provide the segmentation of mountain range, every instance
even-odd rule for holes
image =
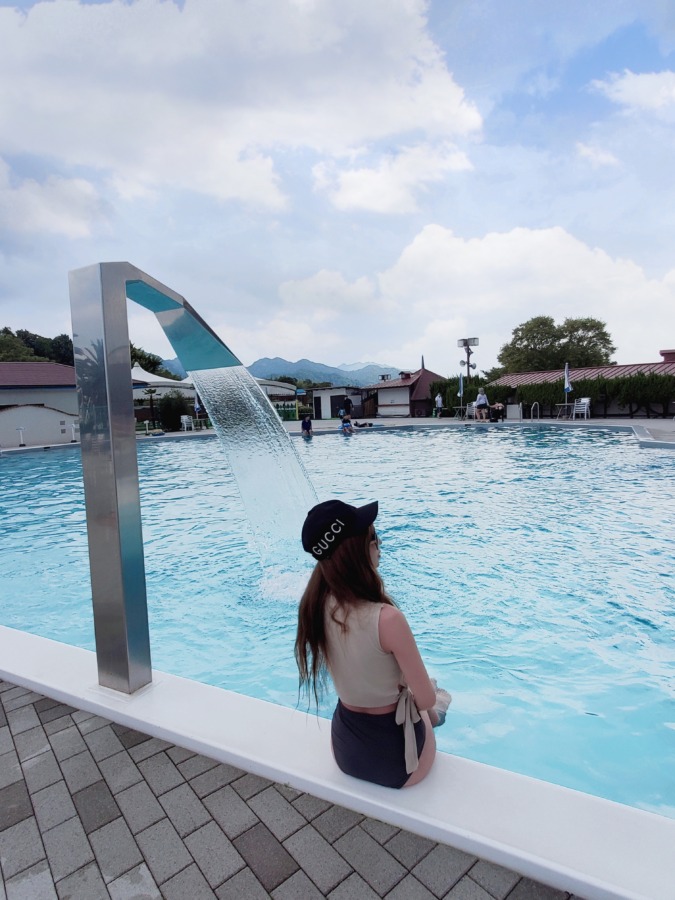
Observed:
[[[348,384],[357,387],[361,387],[378,383],[382,374],[388,374],[393,378],[398,377],[400,370],[394,367],[383,366],[373,363],[363,363],[343,364],[338,367],[332,367],[305,359],[294,362],[278,358],[264,358],[257,360],[247,368],[254,377],[274,380],[280,376],[288,376],[301,380],[310,380],[316,382],[327,382],[339,386]],[[184,378],[187,374],[178,359],[162,360],[163,367]]]
[[[353,364],[348,367],[332,367],[305,359],[292,362],[279,358],[263,358],[254,362],[248,369],[254,377],[272,379],[279,376],[287,375],[302,380],[310,380],[316,382],[328,382],[338,386],[347,384],[355,386],[364,386],[376,383],[380,378],[380,374],[389,374],[393,377],[398,377],[399,370],[393,367],[382,366],[375,364],[363,364],[357,368]]]

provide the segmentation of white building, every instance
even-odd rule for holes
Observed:
[[[348,398],[352,404],[352,415],[357,416],[363,416],[362,401],[364,393],[360,388],[349,386],[333,386],[329,388],[312,389],[313,399],[313,418],[318,420],[335,418],[339,417],[340,411],[345,409],[345,402]]]
[[[133,394],[134,400],[148,400],[148,396],[145,391],[152,388],[155,392],[154,397],[157,400],[167,393],[177,390],[184,394],[186,398],[193,401],[196,395],[193,383],[189,378],[182,380],[174,380],[145,371],[138,365],[134,365],[131,370],[133,387]]]
[[[13,449],[23,445],[40,447],[79,441],[78,405],[74,367],[50,362],[0,362],[0,449]],[[152,399],[155,403],[168,392],[178,390],[193,404],[197,395],[191,379],[173,380],[147,372],[139,366],[133,366],[132,371],[133,398],[147,406],[151,397],[145,391],[153,389]],[[294,385],[262,379],[256,379],[282,416],[296,418],[296,390]]]
[[[75,371],[73,367],[50,362],[0,362],[0,448],[5,449],[15,448],[23,444],[30,446],[47,446],[79,440],[77,397],[75,387]]]

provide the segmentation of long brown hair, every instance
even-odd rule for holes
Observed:
[[[295,656],[299,671],[300,691],[311,691],[318,706],[320,692],[325,684],[326,666],[325,606],[329,597],[334,598],[336,607],[331,616],[345,628],[350,609],[353,605],[364,602],[373,602],[395,605],[385,590],[381,577],[371,560],[370,545],[376,538],[375,528],[371,525],[366,533],[345,539],[335,550],[329,559],[317,562],[300,601],[297,634],[295,644]]]

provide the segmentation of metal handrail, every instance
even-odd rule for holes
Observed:
[[[531,421],[534,420],[534,412],[535,406],[537,409],[537,419],[540,420],[540,405],[538,401],[534,401],[531,407]]]

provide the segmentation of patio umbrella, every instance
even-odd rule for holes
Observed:
[[[566,395],[565,399],[567,402],[567,395],[573,390],[573,386],[570,381],[569,372],[569,363],[566,362],[564,369],[564,391]]]
[[[457,395],[460,399],[460,410],[463,405],[463,395],[464,391],[463,378],[463,374],[464,373],[460,372],[459,377],[459,389]]]

